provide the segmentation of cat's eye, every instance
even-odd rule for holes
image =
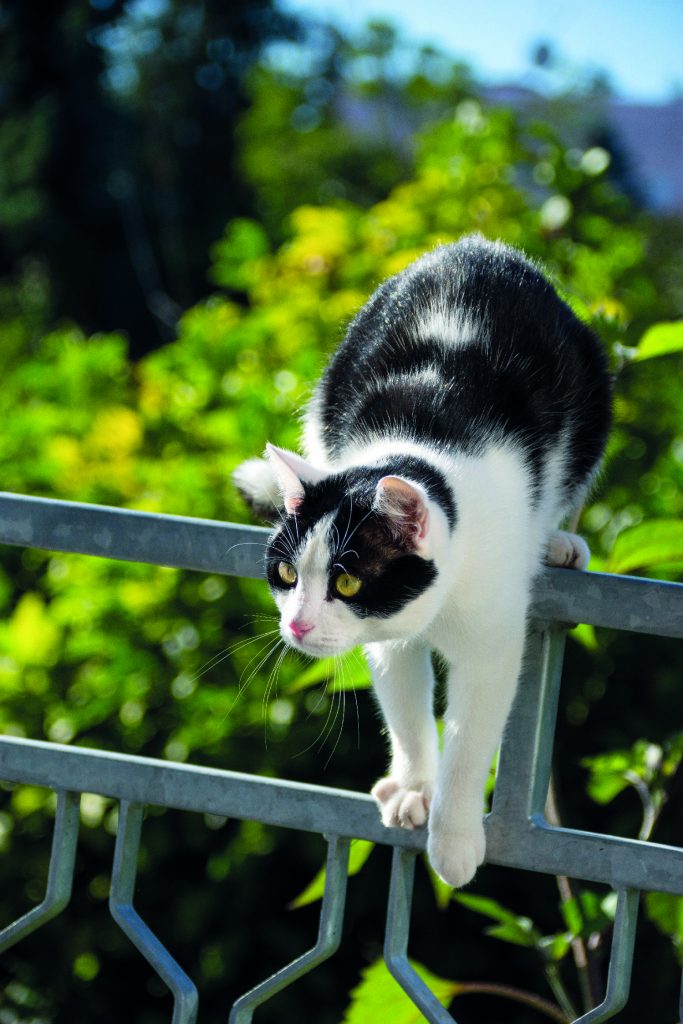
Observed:
[[[357,577],[353,575],[345,573],[341,573],[336,578],[334,582],[336,591],[343,597],[350,598],[358,594],[362,586],[362,581]]]
[[[289,586],[293,586],[297,580],[297,574],[296,570],[290,562],[279,561],[277,569],[279,577],[282,582]]]

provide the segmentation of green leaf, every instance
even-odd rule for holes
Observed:
[[[683,561],[683,520],[655,519],[630,527],[618,535],[606,565],[606,571],[613,573],[626,573],[656,565]]]
[[[560,909],[565,923],[574,936],[580,934],[583,926],[583,919],[577,899],[573,898],[561,901]]]
[[[324,865],[306,888],[289,904],[289,909],[296,909],[314,902],[322,898],[324,891],[326,871]],[[352,876],[358,873],[364,865],[375,846],[373,842],[357,839],[351,841],[349,860],[348,875]]]
[[[571,931],[545,936],[538,942],[538,947],[544,955],[551,960],[556,961],[563,959],[571,948],[571,942],[574,937]]]
[[[644,903],[646,913],[650,920],[654,922],[663,933],[671,938],[680,964],[683,965],[683,897],[681,896],[653,892],[645,894]]]
[[[529,918],[519,917],[515,921],[489,927],[484,932],[489,936],[517,945],[529,948],[535,948],[543,941]]]
[[[568,929],[569,940],[578,937],[586,938],[593,933],[604,931],[613,921],[615,912],[614,893],[609,893],[601,898],[598,893],[590,889],[582,889],[578,897],[563,901],[559,907]]]
[[[618,893],[613,891],[606,894],[599,902],[600,913],[602,913],[609,923],[613,922],[615,920],[618,903]]]
[[[476,895],[477,894],[456,892],[452,895],[454,900],[469,909],[504,923],[516,922],[518,918],[516,914],[509,910],[492,898]]]
[[[634,361],[641,361],[663,355],[683,351],[683,320],[679,321],[659,323],[648,329],[641,339],[637,346],[633,357]]]
[[[313,663],[292,682],[287,689],[287,693],[292,694],[330,680],[330,693],[345,690],[368,688],[371,684],[371,676],[369,668],[360,650],[356,649],[345,655],[322,658]]]
[[[680,741],[680,734],[674,734],[662,746],[643,739],[636,741],[629,750],[617,750],[581,759],[581,764],[589,769],[590,775],[587,789],[591,798],[602,804],[608,803],[624,789],[628,786],[637,785],[639,780],[644,783],[651,795],[661,788],[661,778],[674,774],[680,763],[683,752]]]
[[[229,223],[223,239],[214,245],[212,250],[213,264],[211,270],[211,276],[214,282],[227,288],[238,290],[246,290],[258,276],[253,264],[268,252],[269,245],[267,233],[259,223],[243,218],[236,218]]]
[[[588,624],[579,624],[570,631],[570,635],[580,644],[588,650],[593,651],[597,650],[599,646],[594,627]]]
[[[457,902],[469,909],[500,922],[499,926],[494,926],[486,930],[486,934],[518,945],[533,947],[541,941],[541,934],[528,917],[515,914],[493,899],[469,893],[456,893],[451,897]]]
[[[421,1012],[400,987],[390,974],[382,960],[377,960],[363,971],[361,982],[351,991],[351,1001],[343,1018],[342,1024],[378,1024],[378,1022],[390,1022],[390,1024],[423,1024],[424,1018]],[[460,990],[460,984],[435,975],[422,965],[411,961],[411,965],[443,1006],[447,1007]]]
[[[447,909],[453,892],[453,888],[441,879],[431,865],[427,857],[425,855],[425,862],[430,880],[431,881],[437,906],[441,910]]]
[[[629,785],[624,773],[629,769],[631,762],[627,753],[623,751],[615,751],[608,754],[582,759],[581,765],[590,769],[590,776],[587,788],[588,795],[598,803],[604,805],[610,802]]]

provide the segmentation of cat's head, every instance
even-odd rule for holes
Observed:
[[[377,467],[358,467],[334,473],[314,467],[295,454],[268,445],[268,456],[282,496],[281,519],[267,545],[266,575],[281,616],[281,635],[292,647],[319,657],[347,651],[359,644],[390,639],[408,639],[419,634],[432,620],[439,607],[438,560],[449,529],[443,512],[421,484]]]

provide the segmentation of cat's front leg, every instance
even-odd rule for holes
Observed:
[[[485,786],[495,752],[499,746],[504,726],[510,710],[520,670],[525,631],[523,615],[517,611],[506,620],[498,620],[498,627],[478,625],[458,648],[457,663],[451,667],[448,685],[448,706],[445,718],[444,742],[435,795],[430,815],[428,853],[432,866],[447,884],[458,888],[469,882],[484,859],[486,846],[483,822]]]
[[[391,745],[391,763],[388,775],[375,784],[371,793],[378,803],[383,824],[413,829],[426,823],[434,789],[438,757],[438,741],[432,706],[434,681],[429,649],[423,644],[386,642],[366,645],[365,651],[372,670],[374,689],[386,722]]]

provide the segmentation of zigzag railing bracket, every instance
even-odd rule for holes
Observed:
[[[409,934],[416,852],[395,847],[393,853],[384,947],[384,959],[389,971],[430,1024],[456,1024],[453,1018],[436,998],[408,961],[407,950]]]
[[[58,915],[68,905],[71,895],[79,826],[80,794],[68,791],[58,792],[51,851],[45,897],[39,905],[0,931],[0,952],[3,952]]]
[[[198,994],[194,984],[134,909],[133,900],[137,870],[137,859],[140,842],[144,810],[142,806],[130,804],[122,800],[120,807],[109,903],[111,915],[122,930],[130,939],[171,991],[174,1001],[172,1024],[195,1024],[198,1007]]]
[[[328,845],[324,894],[321,907],[318,939],[314,947],[245,994],[234,1003],[229,1018],[229,1024],[250,1024],[255,1009],[335,953],[340,944],[343,922],[348,874],[350,839],[335,836],[326,837]]]
[[[612,941],[605,998],[601,1004],[579,1018],[574,1024],[599,1024],[611,1018],[624,1008],[628,1000],[632,970],[640,893],[633,889],[624,889],[619,891]]]

